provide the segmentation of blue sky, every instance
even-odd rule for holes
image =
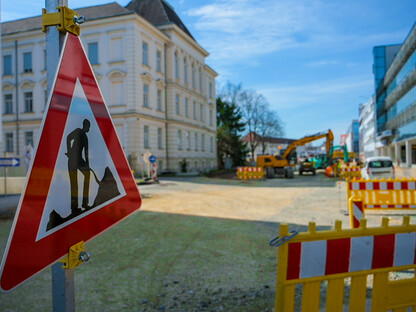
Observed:
[[[299,138],[312,133],[332,129],[335,135],[335,143],[339,142],[340,135],[345,133],[352,120],[358,118],[358,104],[368,101],[374,92],[372,69],[372,48],[377,45],[402,43],[416,20],[416,0],[347,0],[202,0],[168,0],[172,6],[196,39],[211,54],[205,62],[220,74],[217,80],[218,85],[230,81],[237,84],[241,82],[244,88],[254,89],[264,95],[285,124],[285,136],[289,138]],[[2,21],[40,15],[44,1],[20,0],[18,6],[12,0],[2,0]],[[69,0],[69,7],[73,8],[106,3],[110,1],[94,0],[85,1],[77,0]],[[130,0],[119,0],[120,5],[126,5]]]

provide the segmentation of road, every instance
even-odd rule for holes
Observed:
[[[319,226],[332,227],[337,219],[342,221],[344,227],[349,227],[349,217],[347,213],[346,182],[328,178],[320,171],[317,175],[296,175],[294,179],[275,178],[263,181],[251,180],[246,182],[235,180],[210,179],[202,177],[163,179],[160,184],[146,185],[138,187],[144,199],[142,210],[209,217],[225,218],[242,220],[274,222],[279,223],[283,222],[291,224],[304,226],[311,222],[315,222]],[[382,215],[368,214],[368,226],[380,226]],[[398,222],[402,217],[391,217],[392,222]]]
[[[268,246],[268,241],[277,235],[280,223],[288,223],[290,230],[306,231],[309,221],[315,221],[318,230],[331,228],[337,219],[342,220],[344,228],[349,228],[349,218],[346,214],[346,197],[345,182],[326,178],[321,172],[315,176],[297,176],[293,179],[276,179],[261,181],[224,180],[201,177],[163,179],[157,184],[138,186],[144,200],[141,210],[87,243],[87,249],[92,255],[90,262],[76,269],[76,311],[273,311],[274,301],[276,269],[276,248]],[[0,311],[49,311],[51,306],[50,270],[45,270],[11,293],[0,297]],[[0,221],[0,254],[4,250],[13,219],[2,217]],[[381,215],[369,215],[368,226],[380,226]],[[392,217],[390,222],[400,222],[400,217]]]

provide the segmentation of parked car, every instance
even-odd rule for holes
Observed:
[[[377,156],[375,157],[370,157],[366,159],[364,166],[361,171],[361,174],[364,179],[368,179],[395,178],[395,172],[392,159],[390,157],[382,156]]]

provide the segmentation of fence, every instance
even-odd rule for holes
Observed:
[[[350,166],[348,167],[341,167],[340,176],[340,177],[345,179],[355,177],[361,177],[361,168],[358,166]]]
[[[360,197],[363,201],[365,209],[403,209],[416,208],[416,192],[415,187],[416,183],[416,179],[405,179],[385,180],[386,179],[377,180],[355,180],[347,181],[347,200],[352,197]]]
[[[389,311],[395,312],[408,311],[416,311],[416,279],[414,273],[415,265],[416,237],[416,225],[410,225],[410,217],[406,216],[403,220],[403,224],[398,226],[389,226],[387,218],[383,218],[381,227],[373,228],[367,228],[364,218],[359,229],[342,229],[342,222],[337,219],[334,230],[316,231],[315,223],[310,222],[308,231],[295,236],[296,233],[291,234],[287,224],[280,224],[279,239],[275,239],[270,243],[279,246],[278,251],[277,282],[275,308],[275,312],[292,312],[296,310],[312,312],[316,312],[323,308],[327,311],[343,311],[347,308],[351,311],[366,311],[366,307],[370,304],[372,312]],[[407,275],[412,277],[407,279],[393,280],[389,277],[391,272],[411,270]],[[372,289],[370,294],[367,293],[367,285],[372,281]],[[299,298],[299,289],[302,288],[302,294]],[[344,285],[346,281],[350,281],[350,285]],[[298,302],[300,307],[295,306]]]
[[[361,217],[365,217],[365,210],[371,209],[375,210],[382,209],[389,209],[408,210],[416,208],[416,179],[405,179],[387,180],[347,180],[347,198],[351,221],[351,227],[357,226]]]
[[[237,167],[237,178],[240,179],[246,180],[249,179],[263,179],[264,177],[264,171],[262,167]]]

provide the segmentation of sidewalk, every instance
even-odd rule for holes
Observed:
[[[397,178],[401,178],[405,177],[410,178],[416,178],[416,168],[407,168],[395,166],[395,173]]]

